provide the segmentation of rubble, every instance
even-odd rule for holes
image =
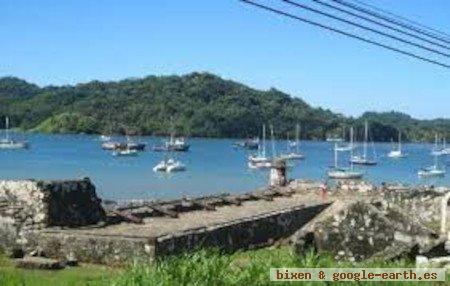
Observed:
[[[370,259],[379,259],[388,260],[403,256],[415,257],[416,253],[431,256],[445,253],[443,245],[446,240],[439,235],[436,227],[429,227],[434,222],[439,221],[442,193],[427,190],[407,189],[399,190],[384,188],[370,197],[368,196],[363,199],[359,197],[345,200],[335,200],[332,206],[319,215],[290,238],[297,252],[301,254],[306,248],[313,247],[320,252],[327,252],[332,254],[336,260],[359,261]],[[344,190],[362,192],[359,188],[360,183],[339,184],[336,188],[338,192]],[[362,188],[363,192],[372,192],[377,189],[365,183]]]
[[[0,241],[0,250],[10,252],[15,248],[20,249],[22,246],[27,244],[28,233],[49,227],[59,226],[60,227],[78,227],[97,223],[106,219],[106,215],[101,204],[101,200],[97,197],[94,186],[89,179],[84,179],[80,180],[54,181],[37,181],[33,180],[11,181],[0,181],[0,234],[2,238]]]
[[[66,266],[62,263],[60,261],[53,259],[41,257],[37,257],[27,256],[21,259],[17,259],[15,262],[17,268],[31,269],[50,270],[55,270],[62,269]]]

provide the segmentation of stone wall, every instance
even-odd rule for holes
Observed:
[[[398,205],[377,203],[373,204],[368,202],[356,201],[345,204],[342,204],[335,208],[331,207],[332,212],[325,213],[319,217],[311,224],[299,230],[292,238],[296,251],[300,254],[310,247],[332,254],[336,260],[359,261],[370,259],[390,259],[417,252],[426,251],[435,246],[438,236],[431,230],[426,227],[403,211]]]
[[[226,251],[234,251],[238,249],[247,249],[269,245],[282,238],[287,238],[322,211],[328,207],[328,203],[306,207],[299,207],[289,208],[284,210],[229,222],[208,227],[181,232],[159,237],[157,238],[155,250],[156,255],[163,255],[174,254],[189,250],[194,250],[198,248],[209,247],[219,248]]]
[[[82,262],[112,265],[123,265],[135,260],[152,261],[155,256],[155,239],[151,238],[114,235],[80,234],[75,232],[67,231],[62,232],[47,230],[43,230],[45,231],[30,233],[27,247],[31,249],[40,249],[45,256],[64,261],[69,258],[74,258],[78,261]]]
[[[101,201],[96,195],[95,188],[88,178],[83,180],[53,181],[38,181],[32,180],[10,181],[0,181],[0,249],[6,249],[26,244],[26,233],[52,226],[74,227],[94,224],[105,219],[105,213],[101,205]]]
[[[176,254],[204,247],[214,247],[229,251],[259,247],[269,245],[281,238],[287,238],[299,228],[310,220],[327,207],[327,203],[313,206],[288,208],[282,211],[271,212],[242,219],[195,229],[154,237],[142,235],[138,236],[111,233],[107,234],[96,234],[94,229],[87,232],[80,232],[76,230],[65,230],[47,229],[40,232],[36,232],[29,236],[29,247],[38,248],[48,257],[62,260],[73,257],[81,262],[98,263],[112,265],[125,264],[137,259],[148,261],[160,256]]]

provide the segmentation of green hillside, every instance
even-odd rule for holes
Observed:
[[[362,131],[363,120],[368,119],[371,125],[371,135],[374,140],[387,141],[397,137],[397,128],[401,128],[405,140],[433,140],[435,131],[450,136],[450,119],[441,119],[421,121],[404,114],[394,112],[382,113],[367,112],[360,118],[348,118],[325,109],[312,107],[299,98],[294,98],[274,88],[264,91],[253,89],[237,82],[226,80],[208,73],[193,73],[182,76],[151,76],[140,79],[130,79],[114,82],[104,82],[94,81],[73,86],[49,86],[41,88],[17,78],[7,77],[0,79],[0,116],[10,116],[13,125],[22,129],[56,133],[106,133],[163,135],[170,133],[172,123],[178,133],[189,136],[242,138],[259,134],[262,123],[273,124],[277,137],[285,137],[287,132],[294,133],[296,123],[301,123],[304,131],[301,137],[311,139],[323,139],[330,135],[342,133],[342,126],[355,125],[359,137]]]

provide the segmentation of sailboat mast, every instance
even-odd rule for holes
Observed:
[[[273,125],[270,125],[271,136],[272,146],[272,154],[273,160],[276,156],[276,154],[275,145],[274,136]]]
[[[296,126],[296,152],[298,155],[299,151],[299,142],[300,126],[298,123]]]
[[[8,115],[5,119],[5,126],[6,130],[5,131],[6,139],[9,140],[9,119]]]
[[[362,152],[364,152],[363,157],[364,155],[364,160],[368,159],[367,158],[367,149],[368,133],[368,122],[366,119],[365,124],[365,130],[364,143],[363,147],[364,151]]]
[[[337,147],[338,147],[336,142],[335,141],[334,148],[334,154],[335,168],[338,169],[338,151]]]
[[[286,146],[288,154],[290,151],[290,143],[289,136],[289,132],[287,132],[287,145]]]
[[[266,127],[264,123],[263,126],[263,139],[262,154],[265,159],[266,156]]]
[[[400,152],[402,148],[401,137],[401,132],[399,129],[399,134],[398,139],[399,137],[398,141],[399,139],[398,148]]]
[[[438,135],[439,134],[435,133],[435,150],[438,150]]]
[[[354,131],[353,126],[351,126],[350,131],[350,157],[351,159],[353,158],[354,150],[354,145],[353,147],[354,141]],[[353,171],[353,161],[354,160],[350,160],[351,168]]]

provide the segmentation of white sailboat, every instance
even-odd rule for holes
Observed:
[[[272,166],[272,162],[276,156],[275,149],[275,145],[274,136],[273,127],[274,126],[270,125],[271,138],[272,148],[272,158],[268,159],[269,160],[257,162],[251,161],[248,162],[248,167],[251,169],[266,169],[271,167]]]
[[[10,120],[9,122],[9,117],[6,117],[5,120],[5,138],[0,139],[0,149],[23,149],[28,148],[28,143],[25,141],[18,141],[10,138],[9,133],[9,126]]]
[[[399,129],[398,140],[398,144],[397,149],[394,149],[389,152],[387,156],[390,158],[404,158],[407,156],[404,152],[403,154],[402,147],[401,136],[401,132]]]
[[[355,148],[354,141],[354,131],[352,126],[350,129],[350,143],[346,145],[341,145],[337,147],[337,150],[340,151],[350,151],[354,149]],[[345,137],[345,130],[344,132],[344,139]]]
[[[439,165],[438,158],[441,155],[433,154],[434,158],[434,165],[429,167],[424,168],[418,171],[418,175],[421,177],[438,177],[445,176],[446,170],[440,167]]]
[[[256,155],[250,155],[248,159],[249,159],[249,162],[254,163],[258,163],[267,162],[270,160],[266,155],[266,127],[264,123],[263,126],[263,137],[262,144],[263,145],[259,144],[258,149],[258,154]]]
[[[450,147],[447,147],[446,144],[446,139],[444,136],[443,141],[443,147],[442,151],[441,151],[443,155],[450,155]]]
[[[365,124],[365,133],[363,147],[363,155],[357,155],[353,156],[350,158],[350,162],[353,164],[363,165],[372,166],[377,164],[377,162],[373,159],[369,159],[368,156],[367,152],[368,146],[367,147],[368,141],[368,123],[366,119]]]
[[[332,179],[359,179],[363,177],[363,173],[358,171],[353,170],[353,165],[351,162],[351,167],[349,168],[345,168],[339,167],[338,162],[338,151],[339,153],[337,141],[336,143],[335,141],[334,152],[334,167],[330,170],[327,173],[328,177]],[[353,154],[353,149],[351,149],[351,157]]]
[[[304,155],[300,153],[299,149],[300,143],[299,144],[300,129],[300,125],[298,124],[297,123],[296,128],[295,148],[295,151],[293,151],[289,152],[290,149],[292,145],[289,140],[290,139],[287,140],[288,144],[287,149],[288,149],[288,153],[281,156],[282,159],[291,160],[300,160],[305,158],[305,156]]]
[[[431,155],[436,156],[440,156],[444,155],[443,148],[440,148],[438,145],[438,135],[439,134],[435,133],[435,142],[433,150],[431,151]]]

